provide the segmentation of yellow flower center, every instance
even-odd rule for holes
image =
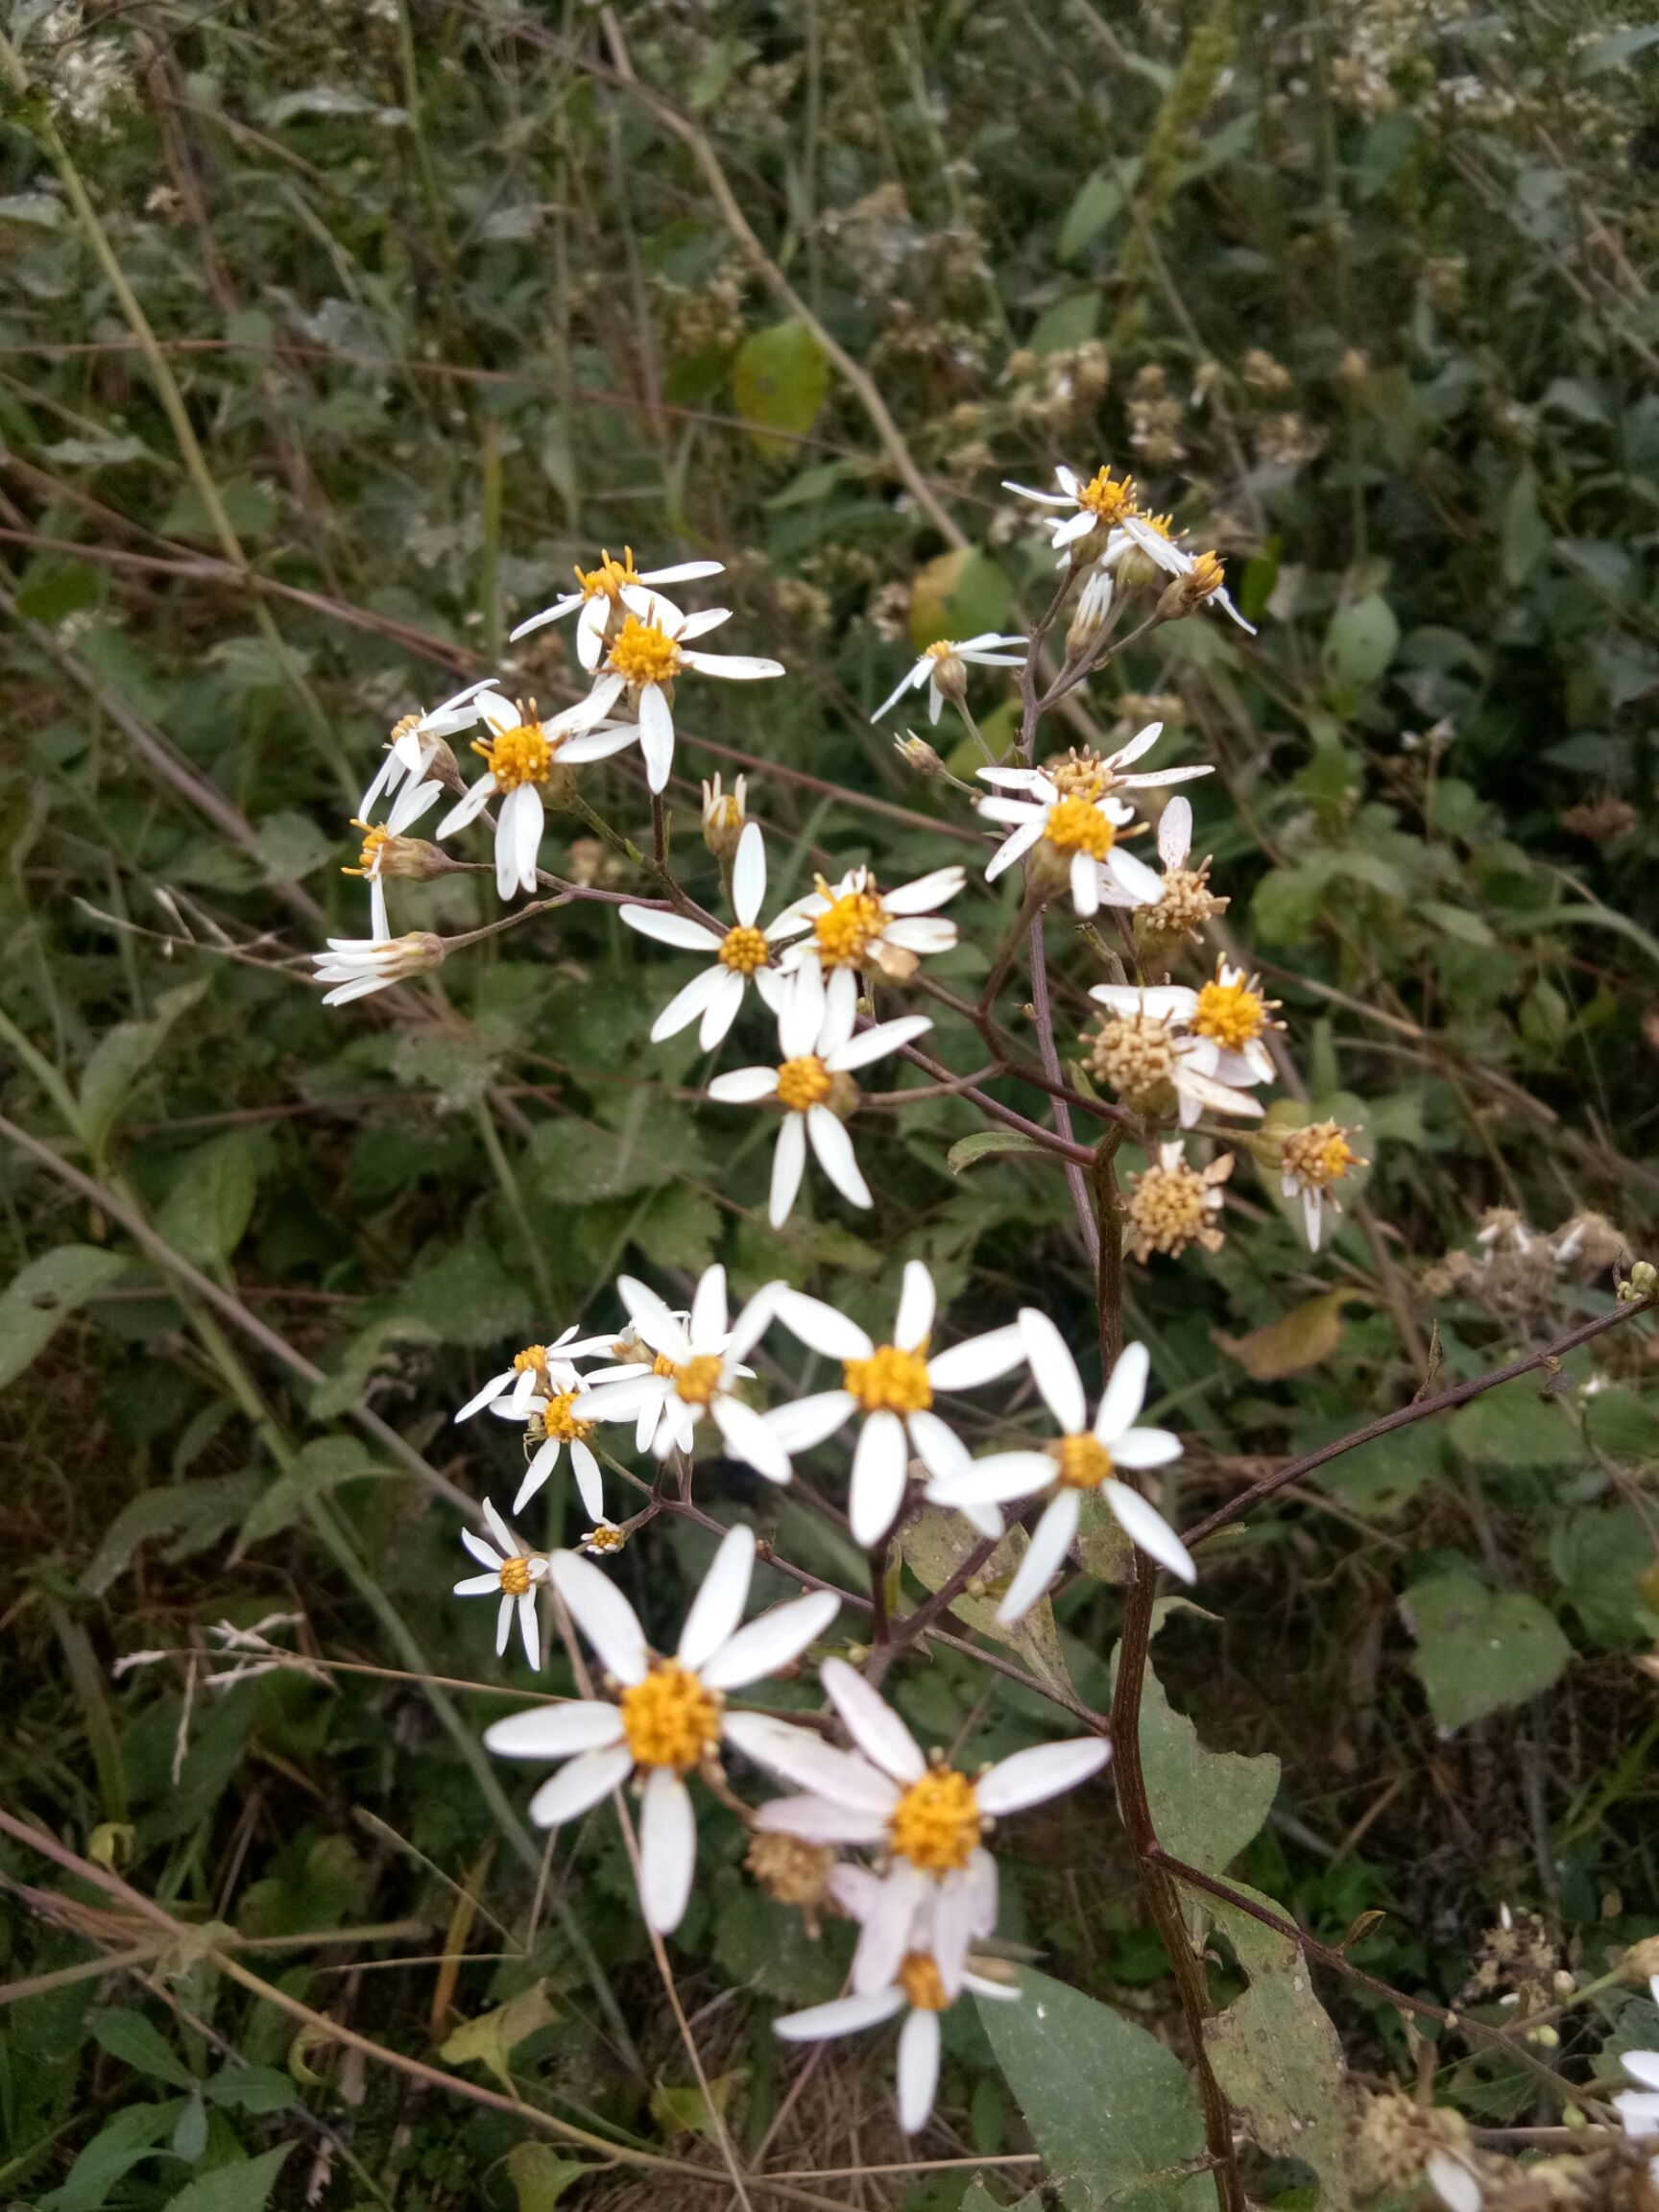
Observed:
[[[637,1764],[647,1767],[671,1767],[683,1773],[697,1766],[719,1743],[721,1707],[715,1696],[706,1690],[696,1673],[671,1661],[657,1664],[642,1681],[624,1689],[619,1703],[627,1742]]]
[[[1093,513],[1103,522],[1110,525],[1119,522],[1123,517],[1136,511],[1135,487],[1131,478],[1115,479],[1108,468],[1102,467],[1091,481],[1080,488],[1077,497],[1079,507]]]
[[[897,1978],[911,2008],[940,2013],[948,2008],[950,2001],[945,1989],[937,1965],[928,1954],[911,1952],[902,1961]]]
[[[677,1394],[685,1403],[706,1407],[709,1405],[721,1382],[724,1363],[720,1355],[705,1354],[670,1367]]]
[[[612,672],[622,675],[631,685],[662,685],[672,680],[681,665],[680,648],[656,622],[644,622],[630,612],[611,647],[607,665]]]
[[[803,1114],[827,1099],[833,1086],[832,1076],[822,1060],[813,1054],[784,1061],[778,1070],[778,1097],[787,1110]]]
[[[608,1525],[586,1532],[583,1538],[583,1545],[589,1551],[598,1553],[612,1553],[619,1551],[627,1542],[626,1532],[615,1525]]]
[[[981,1820],[974,1785],[966,1776],[951,1768],[934,1768],[904,1791],[891,1816],[888,1830],[892,1850],[925,1872],[940,1875],[964,1868],[980,1839]]]
[[[1238,1052],[1259,1036],[1265,1022],[1265,1001],[1243,981],[1225,982],[1212,980],[1201,988],[1192,1019],[1193,1031]]]
[[[813,929],[822,967],[828,969],[861,966],[873,941],[879,936],[889,920],[882,902],[872,891],[859,890],[846,893],[814,920]]]
[[[552,769],[555,747],[539,722],[531,719],[503,733],[489,741],[474,741],[472,749],[484,758],[500,791],[507,792],[522,786],[545,781]]]
[[[1058,1480],[1063,1487],[1086,1490],[1096,1489],[1114,1474],[1110,1452],[1090,1432],[1064,1435],[1050,1445],[1049,1449],[1059,1467]]]
[[[341,872],[349,876],[372,877],[377,873],[379,854],[392,835],[385,826],[371,826],[356,818],[352,818],[352,827],[366,831],[358,863],[355,867],[344,867]]]
[[[923,658],[938,662],[942,662],[953,657],[956,651],[955,641],[948,639],[940,639],[926,646],[924,651]]]
[[[1117,839],[1115,827],[1098,806],[1084,797],[1069,795],[1061,798],[1050,809],[1045,831],[1047,843],[1063,852],[1085,852],[1097,861],[1103,860]]]
[[[527,1558],[516,1555],[503,1561],[499,1571],[499,1582],[503,1594],[513,1598],[519,1598],[529,1593],[532,1582],[530,1564]]]
[[[540,1376],[545,1376],[546,1349],[545,1345],[536,1344],[527,1347],[516,1354],[512,1363],[514,1371],[519,1374],[533,1372]]]
[[[1102,796],[1115,780],[1103,761],[1093,750],[1072,748],[1065,758],[1051,759],[1044,764],[1044,773],[1064,796],[1094,801]]]
[[[845,1388],[856,1398],[864,1411],[889,1410],[902,1415],[931,1407],[932,1388],[924,1353],[886,1345],[878,1348],[869,1358],[851,1359],[844,1363]]]
[[[1183,595],[1195,601],[1210,598],[1223,587],[1225,573],[1223,565],[1214,551],[1206,551],[1199,554],[1185,580]]]
[[[635,568],[632,548],[628,547],[620,564],[603,550],[600,563],[594,570],[585,572],[577,565],[574,570],[584,600],[604,596],[614,605],[624,585],[638,585],[640,580]]]
[[[1148,514],[1143,514],[1141,518],[1150,529],[1166,541],[1173,541],[1173,516],[1167,513],[1161,516]]]
[[[724,966],[742,975],[751,975],[767,965],[769,957],[768,942],[761,931],[752,926],[739,925],[729,931],[718,949],[717,958]]]
[[[1322,1190],[1346,1177],[1356,1167],[1365,1165],[1351,1148],[1346,1131],[1330,1119],[1289,1132],[1283,1142],[1282,1164],[1304,1187]]]
[[[585,1441],[590,1436],[594,1424],[576,1416],[572,1410],[581,1394],[574,1388],[552,1395],[532,1424],[533,1431],[542,1438],[563,1441]]]

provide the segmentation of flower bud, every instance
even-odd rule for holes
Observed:
[[[716,773],[711,781],[703,784],[703,837],[707,850],[717,859],[730,862],[734,857],[746,824],[746,779],[740,775],[735,778],[731,793],[723,793],[720,774]]]
[[[945,765],[941,757],[926,739],[913,733],[907,733],[895,740],[896,749],[907,765],[920,776],[937,776],[945,773]]]

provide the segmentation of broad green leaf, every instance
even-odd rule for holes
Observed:
[[[733,364],[732,377],[734,404],[763,452],[778,453],[792,449],[777,432],[799,438],[810,432],[827,397],[830,378],[829,362],[808,325],[793,319],[752,333],[739,348]]]
[[[1647,1525],[1631,1506],[1621,1504],[1575,1513],[1555,1526],[1550,1539],[1550,1558],[1566,1599],[1576,1613],[1586,1634],[1598,1645],[1616,1648],[1659,1641],[1659,1558]]]
[[[1033,1139],[1015,1129],[992,1128],[965,1137],[951,1145],[947,1155],[947,1164],[952,1173],[957,1174],[983,1159],[1013,1154],[1033,1155],[1044,1158],[1056,1157]]]
[[[1170,1855],[1203,1872],[1218,1876],[1261,1830],[1277,1792],[1281,1766],[1277,1756],[1213,1752],[1203,1747],[1192,1720],[1174,1711],[1149,1664],[1142,1692],[1140,1733],[1142,1769],[1159,1841]]]
[[[1570,1466],[1586,1456],[1565,1407],[1541,1388],[1538,1377],[1525,1376],[1481,1394],[1455,1411],[1447,1423],[1447,1432],[1459,1455],[1477,1465],[1499,1468]]]
[[[1060,227],[1055,245],[1056,259],[1066,261],[1073,259],[1119,216],[1142,166],[1138,157],[1119,163],[1113,171],[1095,170],[1084,181],[1075,194]]]
[[[1550,1611],[1527,1593],[1492,1591],[1469,1567],[1455,1565],[1409,1586],[1400,1600],[1401,1613],[1417,1645],[1412,1667],[1425,1687],[1432,1719],[1445,1734],[1493,1712],[1520,1703],[1551,1687],[1559,1678],[1573,1653]]]
[[[127,1569],[143,1543],[167,1536],[175,1539],[163,1555],[170,1563],[192,1555],[239,1524],[258,1494],[260,1478],[250,1471],[142,1490],[129,1501],[106,1532],[98,1550],[81,1576],[80,1588],[90,1597],[104,1596]]]
[[[295,2101],[295,2086],[289,2076],[276,2068],[267,2066],[228,2064],[203,2084],[205,2097],[213,2104],[255,2114],[268,2114],[288,2109]]]
[[[430,1028],[411,1028],[400,1033],[392,1050],[391,1064],[395,1076],[405,1089],[431,1091],[437,1110],[447,1115],[474,1108],[499,1075],[499,1055],[484,1037],[472,1031],[452,1031]]]
[[[975,2176],[961,2199],[959,2212],[1005,2212],[998,2200],[992,2196],[979,2176]],[[1006,2212],[1039,2212],[1043,2202],[1042,2191],[1034,2190],[1006,2207]]]
[[[1352,2120],[1355,2093],[1349,2084],[1337,2032],[1315,1993],[1301,1947],[1245,1913],[1199,1893],[1187,1892],[1230,1940],[1251,1984],[1244,1994],[1203,2027],[1212,2066],[1240,2126],[1263,2153],[1302,2159],[1320,2176],[1319,2212],[1349,2212],[1354,2203]]]
[[[208,2128],[206,2106],[198,2084],[183,2104],[170,2142],[171,2154],[185,2164],[195,2164],[206,2150]]]
[[[1042,1599],[1017,1625],[1005,1626],[996,1621],[997,1606],[1017,1571],[1028,1543],[1023,1529],[1012,1527],[974,1578],[984,1594],[962,1594],[951,1609],[973,1628],[1016,1651],[1042,1678],[1070,1689],[1070,1679],[1061,1651],[1049,1599]],[[925,1505],[905,1526],[899,1540],[904,1562],[928,1591],[939,1590],[979,1542],[978,1536],[959,1513]]]
[[[1501,538],[1502,567],[1505,584],[1514,589],[1522,585],[1549,549],[1552,535],[1540,508],[1536,474],[1528,465],[1519,469],[1503,500]]]
[[[531,1302],[520,1276],[510,1272],[490,1242],[476,1237],[456,1245],[417,1271],[401,1290],[402,1314],[434,1330],[445,1342],[497,1349],[506,1338],[523,1340],[532,1321]]]
[[[171,1186],[157,1216],[156,1226],[172,1247],[199,1266],[213,1267],[223,1263],[234,1253],[250,1224],[257,1193],[257,1171],[261,1148],[245,1131],[233,1130],[191,1150],[177,1166]]]
[[[24,193],[0,197],[0,223],[12,223],[36,228],[55,228],[62,222],[66,209],[62,200],[49,193]]]
[[[441,2047],[440,2056],[452,2065],[480,2063],[509,2089],[513,2087],[510,2064],[512,2051],[533,2034],[553,2024],[561,2015],[547,1993],[545,1981],[538,1981],[504,2004],[456,2028]]]
[[[1326,672],[1334,683],[1345,688],[1362,689],[1378,681],[1391,662],[1400,639],[1400,624],[1388,603],[1379,594],[1373,593],[1337,610],[1327,628],[1323,650]]]
[[[747,2077],[748,2069],[736,2069],[708,2080],[708,2096],[698,2084],[658,2085],[651,2097],[652,2117],[666,2139],[682,2133],[692,2133],[718,2142],[723,2121],[734,2091]]]
[[[516,2193],[517,2212],[552,2212],[566,2190],[594,2168],[583,2162],[563,2155],[544,2143],[528,2141],[516,2144],[507,2153],[505,2163]]]
[[[1046,309],[1032,328],[1027,341],[1030,350],[1040,355],[1072,350],[1095,337],[1099,321],[1101,294],[1094,290],[1069,294]]]
[[[189,2183],[169,2200],[162,2212],[263,2212],[279,2171],[294,2145],[288,2142],[252,2157],[216,2169]]]
[[[721,1972],[732,1984],[751,1990],[793,2008],[829,2001],[839,1992],[845,1972],[845,1949],[806,1935],[801,1911],[778,1903],[752,1880],[724,1872],[717,1878],[712,1952]]]
[[[342,1482],[389,1473],[375,1462],[365,1444],[352,1436],[314,1439],[297,1454],[294,1461],[261,1491],[244,1519],[232,1557],[233,1563],[251,1547],[292,1526],[301,1515],[308,1501],[331,1491]]]
[[[0,1390],[8,1386],[31,1364],[64,1321],[78,1309],[107,1289],[128,1270],[129,1262],[121,1255],[91,1246],[69,1244],[49,1251],[21,1269],[0,1296]]]
[[[424,1321],[409,1315],[397,1315],[373,1324],[349,1341],[340,1358],[337,1370],[313,1388],[310,1401],[311,1416],[320,1423],[333,1419],[359,1401],[373,1375],[396,1369],[400,1359],[400,1347],[426,1348],[443,1341],[440,1331]]]
[[[911,640],[919,652],[939,639],[961,640],[982,633],[1003,631],[1009,613],[1011,589],[1007,575],[992,557],[972,546],[944,553],[926,564],[917,573],[912,586],[908,626]]]
[[[161,2146],[172,2134],[183,2104],[179,2098],[130,2106],[114,2113],[80,2151],[63,2183],[38,2199],[38,2212],[98,2212],[117,2183],[144,2159],[161,2154]]]
[[[1364,1513],[1392,1514],[1405,1505],[1426,1482],[1445,1473],[1446,1458],[1443,1438],[1435,1423],[1424,1421],[1358,1447],[1317,1470],[1311,1479]]]
[[[148,2016],[131,2008],[117,2008],[94,2016],[91,2023],[93,2034],[103,2049],[134,2070],[186,2091],[195,2091],[197,2080]]]
[[[85,1064],[81,1078],[79,1099],[83,1137],[94,1158],[101,1160],[109,1136],[142,1076],[165,1042],[171,1027],[201,997],[207,987],[205,977],[171,990],[156,999],[154,1016],[147,1021],[123,1022],[102,1038]]]
[[[1203,2125],[1195,2091],[1181,2061],[1165,2045],[1109,2007],[1041,1973],[1024,1970],[1018,2002],[976,1999],[979,2019],[1068,2212],[1211,2212],[1216,2201],[1210,2176],[1182,2172],[1205,2153]]]
[[[1659,1407],[1627,1389],[1616,1386],[1598,1392],[1584,1403],[1588,1433],[1598,1449],[1619,1458],[1659,1458]]]

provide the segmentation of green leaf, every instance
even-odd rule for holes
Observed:
[[[1001,632],[1008,617],[1012,592],[1008,577],[997,562],[976,548],[963,547],[940,555],[923,565],[913,581],[908,621],[910,639],[919,652],[939,639],[960,640],[986,632]]]
[[[95,1159],[101,1159],[109,1135],[138,1082],[165,1042],[171,1027],[201,997],[207,987],[205,977],[165,993],[156,1000],[155,1015],[148,1021],[123,1022],[101,1039],[83,1070],[79,1098],[83,1137]]]
[[[1017,1130],[994,1128],[974,1133],[960,1140],[951,1145],[947,1155],[947,1164],[952,1174],[960,1174],[968,1167],[986,1158],[1014,1154],[1035,1155],[1053,1159],[1053,1154],[1036,1141]]]
[[[161,2154],[161,2144],[173,2134],[181,2107],[181,2100],[170,2099],[164,2102],[132,2105],[115,2113],[82,2149],[62,2184],[38,2199],[38,2212],[98,2212],[116,2184],[145,2158]]]
[[[562,1206],[591,1203],[660,1188],[673,1179],[673,1168],[659,1157],[648,1117],[637,1131],[617,1132],[565,1116],[538,1124],[529,1148],[535,1180],[547,1204]]]
[[[272,528],[278,515],[276,494],[266,486],[247,477],[228,481],[218,487],[220,500],[228,519],[239,537],[249,539],[262,535]],[[157,527],[164,535],[198,540],[217,545],[218,532],[214,518],[195,483],[187,483],[180,489]]]
[[[1537,477],[1529,465],[1519,470],[1503,501],[1501,535],[1501,558],[1504,583],[1512,589],[1519,588],[1549,550],[1552,536],[1539,505]]]
[[[123,1256],[95,1247],[72,1244],[58,1247],[24,1266],[0,1296],[0,1390],[10,1385],[39,1354],[67,1318],[82,1306],[95,1298],[127,1272],[129,1263]]]
[[[349,1480],[386,1476],[391,1472],[377,1465],[363,1441],[347,1435],[313,1440],[301,1449],[294,1460],[257,1497],[245,1517],[231,1557],[232,1565],[252,1546],[291,1527],[301,1517],[307,1503]]]
[[[458,1244],[420,1269],[404,1287],[401,1302],[405,1314],[436,1331],[443,1341],[481,1348],[498,1346],[503,1339],[514,1336],[522,1341],[531,1322],[531,1304],[523,1284],[504,1267],[492,1246],[479,1238]]]
[[[251,2158],[222,2166],[193,2181],[168,2200],[162,2212],[263,2212],[281,2166],[294,2146],[288,2142]]]
[[[1073,259],[1119,215],[1142,165],[1138,157],[1118,164],[1113,171],[1099,169],[1090,175],[1077,191],[1062,222],[1055,245],[1055,256],[1063,262]]]
[[[961,1595],[952,1609],[969,1626],[1018,1652],[1040,1677],[1065,1688],[1070,1687],[1048,1599],[1042,1599],[1018,1623],[1008,1627],[996,1621],[997,1606],[1017,1571],[1028,1544],[1023,1528],[1012,1527],[985,1562],[976,1578],[985,1595]],[[979,1542],[976,1533],[958,1512],[925,1505],[905,1526],[899,1539],[903,1560],[927,1591],[939,1590]]]
[[[1477,1465],[1498,1468],[1574,1465],[1585,1456],[1566,1407],[1540,1387],[1537,1378],[1522,1377],[1484,1393],[1455,1411],[1447,1424],[1447,1433],[1459,1455]]]
[[[829,362],[808,325],[793,319],[752,333],[739,348],[733,364],[732,377],[734,405],[762,451],[772,455],[790,449],[777,432],[802,438],[810,431],[826,399],[830,378]]]
[[[1100,295],[1096,290],[1069,294],[1046,310],[1031,330],[1027,342],[1030,350],[1040,355],[1071,350],[1084,345],[1095,336],[1099,320]]]
[[[134,2070],[178,2088],[193,2092],[197,2087],[196,2079],[154,2024],[143,2013],[129,2008],[117,2008],[94,2016],[91,2023],[94,2037],[106,2051]]]
[[[1376,592],[1337,610],[1327,628],[1323,650],[1326,672],[1331,681],[1344,688],[1362,689],[1377,682],[1391,662],[1400,639],[1400,624],[1387,601]]]
[[[509,2059],[514,2049],[533,2034],[553,2024],[561,2016],[548,1996],[544,1981],[538,1981],[504,2004],[456,2028],[441,2047],[440,2055],[449,2065],[481,2064],[509,2089],[513,2087]]]
[[[845,1970],[845,1951],[806,1935],[801,1911],[778,1903],[756,1884],[723,1872],[715,1903],[712,1953],[722,1974],[733,1984],[796,2008],[829,2001],[839,1992]]]
[[[544,2142],[519,2142],[507,2152],[505,2163],[516,2193],[517,2212],[552,2212],[565,2191],[593,2169],[584,2162],[563,2156]]]
[[[181,2109],[170,2142],[171,2154],[185,2164],[195,2164],[206,2150],[208,2128],[205,2104],[199,2084],[192,2091]]]
[[[1630,1647],[1659,1640],[1659,1563],[1647,1527],[1632,1507],[1622,1504],[1575,1513],[1555,1527],[1550,1539],[1550,1561],[1587,1635],[1597,1644],[1610,1647]]]
[[[1400,1600],[1401,1615],[1417,1642],[1413,1667],[1425,1688],[1433,1720],[1442,1732],[1450,1732],[1490,1713],[1518,1704],[1552,1686],[1573,1654],[1552,1615],[1535,1599],[1522,1592],[1493,1592],[1468,1566],[1456,1565],[1410,1585]]]
[[[1352,2124],[1355,2096],[1348,2080],[1337,2032],[1315,1993],[1300,1946],[1243,1912],[1188,1892],[1228,1938],[1250,1980],[1247,1991],[1203,2028],[1204,2041],[1212,2065],[1240,2126],[1264,2154],[1302,2159],[1320,2176],[1319,2212],[1351,2212],[1355,2199]]]
[[[1659,41],[1659,25],[1647,23],[1634,25],[1605,35],[1589,42],[1579,53],[1576,61],[1576,74],[1581,78],[1590,77],[1623,65],[1637,55]]]
[[[1659,1458],[1659,1409],[1630,1390],[1616,1386],[1598,1392],[1584,1403],[1587,1431],[1597,1449],[1619,1458],[1638,1459]]]
[[[65,205],[61,199],[50,193],[24,193],[0,197],[0,223],[12,223],[36,228],[55,228],[60,224],[65,213]]]
[[[647,1210],[634,1232],[635,1239],[657,1268],[677,1268],[697,1275],[714,1260],[723,1228],[723,1217],[713,1199],[687,1184],[676,1183],[649,1202]]]
[[[295,2103],[295,2085],[288,2075],[271,2066],[229,2064],[203,2083],[206,2100],[220,2106],[264,2115],[288,2109]]]
[[[1143,1774],[1159,1840],[1167,1853],[1201,1871],[1218,1876],[1260,1831],[1276,1795],[1281,1768],[1277,1756],[1213,1752],[1202,1746],[1192,1720],[1173,1710],[1156,1675],[1148,1664],[1142,1700],[1140,1735]]]
[[[156,1223],[163,1237],[181,1256],[204,1267],[221,1266],[234,1253],[249,1226],[256,1200],[258,1165],[263,1148],[246,1131],[233,1130],[191,1150],[179,1165]]]
[[[176,1539],[163,1555],[171,1564],[201,1551],[240,1523],[258,1493],[259,1478],[252,1472],[243,1472],[142,1491],[129,1501],[106,1532],[94,1557],[82,1574],[79,1587],[90,1597],[104,1596],[126,1570],[143,1543],[169,1535]]]
[[[1182,2063],[1162,2042],[1105,2005],[1042,1974],[1025,1970],[1018,2002],[976,1999],[979,2019],[1068,2212],[1212,2212],[1215,2186],[1207,2175],[1181,2176],[1181,2167],[1204,2156],[1204,2132],[1196,2094]]]

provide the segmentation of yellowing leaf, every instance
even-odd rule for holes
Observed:
[[[976,548],[967,547],[941,554],[919,570],[913,582],[908,621],[911,639],[918,651],[942,638],[963,639],[986,632],[1002,630],[1008,616],[1012,590],[1005,573],[994,560]]]
[[[1213,1331],[1213,1340],[1238,1361],[1254,1380],[1261,1382],[1275,1380],[1320,1364],[1334,1353],[1341,1339],[1344,1305],[1357,1295],[1349,1289],[1339,1289],[1318,1295],[1290,1310],[1277,1320],[1237,1339]]]
[[[552,2024],[560,2016],[541,1980],[503,2005],[458,2027],[441,2046],[439,2056],[451,2065],[482,2064],[511,2090],[512,2084],[509,2062],[513,2050],[538,2031]]]
[[[734,2089],[748,2079],[749,2068],[739,2068],[709,2080],[708,2099],[697,2085],[661,2085],[652,2093],[651,2113],[665,2137],[690,2132],[717,2142]]]
[[[960,1596],[951,1609],[968,1625],[1015,1650],[1042,1678],[1070,1688],[1048,1599],[1042,1599],[1015,1627],[1002,1626],[996,1621],[996,1608],[1024,1555],[1027,1540],[1023,1530],[1014,1527],[989,1557],[974,1581],[985,1594]],[[927,1590],[938,1591],[979,1541],[970,1526],[955,1512],[926,1506],[906,1525],[900,1539],[904,1562]]]

